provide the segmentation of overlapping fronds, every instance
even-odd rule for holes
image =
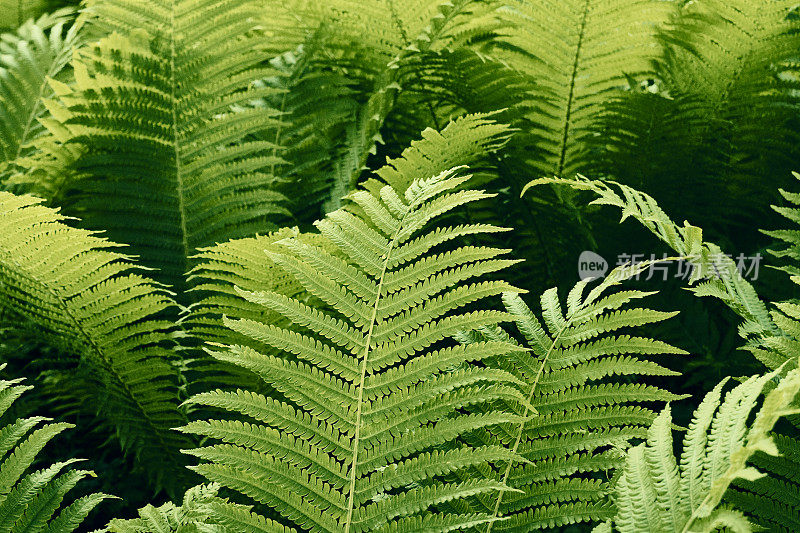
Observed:
[[[268,31],[276,33],[285,30],[291,33],[299,26],[305,27],[307,33],[324,35],[321,52],[315,66],[307,72],[307,76],[329,78],[331,72],[342,77],[351,88],[357,105],[352,110],[339,143],[333,148],[328,211],[337,208],[341,197],[356,188],[370,158],[384,142],[387,119],[395,112],[402,117],[415,114],[410,108],[398,109],[398,100],[404,93],[412,93],[436,83],[417,83],[422,78],[448,77],[447,68],[435,69],[438,62],[424,61],[429,56],[470,47],[473,40],[481,40],[499,24],[492,14],[496,7],[495,3],[472,0],[443,1],[439,0],[416,0],[412,2],[359,1],[309,2],[302,0],[292,2],[269,2],[270,9],[278,13],[291,12],[295,17],[276,17],[274,21],[264,21]],[[435,111],[431,109],[432,117],[422,127],[429,125],[439,127]],[[481,107],[480,111],[494,110]]]
[[[520,416],[493,409],[494,402],[524,404],[520,381],[510,373],[482,366],[480,362],[524,349],[500,340],[460,346],[448,338],[459,331],[491,326],[510,317],[507,313],[475,306],[477,301],[517,289],[504,282],[474,279],[516,263],[503,257],[507,250],[470,246],[441,248],[471,234],[503,231],[489,225],[435,226],[434,219],[462,205],[485,198],[485,192],[459,188],[470,178],[447,171],[435,177],[415,180],[403,193],[387,185],[376,192],[360,191],[350,195],[348,208],[337,210],[316,224],[320,234],[338,249],[336,255],[296,237],[280,240],[267,249],[270,259],[322,302],[312,307],[278,292],[241,292],[245,298],[289,319],[292,328],[245,318],[225,322],[233,330],[284,352],[268,356],[242,344],[212,353],[221,360],[251,370],[279,394],[268,397],[244,390],[207,392],[191,398],[191,404],[227,410],[231,417],[189,423],[183,431],[221,441],[189,452],[202,460],[194,469],[208,479],[238,491],[276,510],[286,521],[306,530],[335,532],[428,530],[445,531],[467,528],[491,519],[488,513],[428,513],[439,504],[479,494],[493,493],[504,486],[494,479],[447,480],[447,475],[480,465],[513,462],[517,457],[505,447],[452,445],[460,435],[492,424],[517,422]]]
[[[748,209],[742,200],[747,199],[751,205],[762,205],[774,195],[775,182],[782,183],[784,174],[791,164],[797,139],[791,110],[797,106],[797,75],[787,75],[793,67],[800,40],[796,3],[789,0],[704,0],[697,2],[686,2],[660,34],[663,50],[656,60],[651,83],[644,92],[630,91],[615,104],[609,118],[601,124],[604,134],[595,138],[599,148],[593,155],[597,164],[593,172],[605,173],[628,184],[635,184],[663,201],[671,212],[696,219],[704,224],[734,224],[745,227],[758,223],[760,209]],[[684,196],[676,193],[692,186],[694,194]],[[716,199],[713,203],[698,203],[711,195]]]
[[[282,155],[286,163],[278,167],[284,180],[281,190],[287,197],[288,205],[297,223],[307,226],[330,210],[327,204],[340,201],[343,194],[333,186],[343,161],[341,152],[348,148],[341,143],[352,133],[358,103],[354,96],[355,92],[349,85],[349,80],[341,73],[319,67],[325,62],[326,44],[330,32],[324,25],[315,31],[296,49],[281,54],[269,62],[282,74],[264,81],[280,91],[263,103],[282,112],[283,122],[265,134],[264,138],[286,148]]]
[[[31,154],[30,143],[43,133],[44,129],[39,120],[47,112],[42,100],[53,95],[48,79],[58,77],[71,58],[73,48],[78,42],[78,28],[74,25],[67,27],[71,10],[64,10],[50,15],[46,15],[37,20],[26,21],[15,33],[3,35],[0,44],[0,181],[5,181],[16,169],[15,160]]]
[[[531,406],[520,407],[521,422],[493,428],[483,433],[484,442],[512,449],[528,460],[527,464],[508,465],[496,474],[503,483],[521,491],[484,496],[477,499],[481,507],[505,519],[489,525],[487,531],[528,531],[611,517],[613,510],[608,500],[609,484],[604,474],[622,465],[625,457],[620,452],[633,438],[643,438],[655,415],[644,403],[675,400],[681,398],[656,386],[630,381],[624,376],[669,376],[677,373],[641,356],[646,355],[687,353],[666,343],[632,334],[637,327],[667,319],[676,314],[644,308],[630,307],[631,302],[653,294],[637,290],[609,291],[643,269],[628,265],[614,270],[586,295],[588,280],[579,282],[568,294],[566,310],[562,309],[555,287],[541,295],[543,324],[517,294],[505,294],[503,300],[530,350],[499,358],[495,363],[514,375],[523,383],[520,390]],[[470,333],[463,338],[469,341],[507,341],[512,338],[500,328]]]
[[[742,510],[721,504],[724,494],[733,481],[739,479],[754,481],[765,475],[747,462],[757,451],[774,457],[780,452],[769,433],[780,417],[799,413],[795,401],[800,385],[800,370],[794,368],[768,393],[748,424],[764,388],[779,374],[777,370],[762,376],[752,376],[726,394],[724,401],[720,404],[721,390],[727,379],[710,391],[696,411],[683,442],[683,448],[679,465],[673,455],[672,420],[669,406],[658,416],[649,431],[646,443],[637,446],[629,451],[625,469],[615,488],[614,497],[617,513],[613,519],[614,528],[622,533],[708,532],[727,527],[734,531],[745,532],[754,530]]]
[[[104,228],[112,239],[132,245],[145,264],[160,269],[154,276],[178,289],[184,289],[184,275],[197,248],[232,238],[248,236],[269,228],[268,220],[285,211],[278,205],[283,197],[273,190],[275,178],[270,171],[280,159],[280,149],[271,142],[247,137],[278,125],[277,112],[267,107],[246,105],[250,100],[273,94],[277,89],[255,81],[281,73],[262,64],[262,37],[256,31],[256,7],[234,0],[212,3],[189,0],[169,2],[117,0],[87,3],[95,25],[114,33],[79,51],[74,61],[75,85],[54,84],[58,97],[49,106],[57,121],[50,129],[68,156],[61,156],[80,176],[67,185],[77,199],[68,212],[78,213],[89,228]]]
[[[591,180],[580,177],[574,180],[542,179],[530,181],[528,187],[543,183],[562,184],[577,189],[590,191],[598,196],[591,204],[618,207],[622,213],[622,221],[628,218],[636,220],[655,235],[679,256],[690,261],[692,269],[690,278],[691,290],[697,295],[717,298],[744,320],[739,328],[739,334],[748,341],[745,347],[770,369],[775,369],[794,358],[796,343],[792,338],[796,327],[781,319],[782,308],[789,304],[775,304],[777,309],[773,311],[760,299],[753,286],[743,276],[744,272],[737,263],[737,259],[725,254],[717,245],[704,241],[702,229],[685,222],[682,227],[675,224],[652,197],[626,185],[611,181]]]
[[[179,487],[185,475],[180,449],[189,445],[189,440],[171,430],[185,420],[178,410],[177,372],[171,364],[169,325],[157,317],[174,305],[168,294],[151,281],[133,272],[133,265],[123,256],[109,249],[118,246],[87,231],[67,226],[58,211],[40,205],[40,199],[0,191],[0,302],[2,306],[34,323],[42,337],[75,357],[75,370],[62,377],[62,388],[83,401],[85,410],[96,411],[103,421],[115,429],[122,447],[135,455],[139,462],[147,465],[152,476],[169,488]]]
[[[57,436],[75,426],[61,422],[55,423],[41,416],[20,418],[0,428],[0,530],[12,533],[32,533],[44,531],[51,533],[69,533],[76,530],[92,510],[110,496],[100,493],[86,495],[62,507],[66,495],[84,479],[94,475],[93,471],[71,468],[81,460],[75,459],[47,465],[35,472],[30,468],[44,447]],[[0,415],[7,413],[15,400],[32,387],[21,384],[22,379],[12,380],[0,380]],[[6,366],[0,364],[0,371]]]
[[[666,22],[674,8],[674,3],[654,0],[514,0],[502,12],[510,24],[501,30],[497,53],[514,68],[531,78],[539,87],[532,99],[536,109],[531,119],[535,128],[530,131],[538,151],[529,162],[538,174],[545,176],[570,177],[585,167],[587,159],[584,153],[586,137],[592,132],[594,123],[612,94],[627,83],[627,76],[645,75],[652,71],[652,61],[660,51],[655,35],[660,24]]]
[[[767,475],[754,480],[736,479],[725,495],[724,501],[729,503],[748,515],[752,522],[768,531],[790,533],[800,528],[800,516],[798,512],[800,497],[800,442],[795,438],[779,434],[773,434],[772,438],[781,457],[777,457],[763,452],[754,454],[750,460],[751,464]]]
[[[560,181],[581,189],[587,189],[600,196],[594,203],[618,207],[623,212],[623,219],[630,217],[641,223],[678,254],[690,258],[693,266],[692,282],[699,282],[692,289],[698,296],[711,296],[720,300],[743,319],[738,332],[746,341],[744,348],[750,351],[769,368],[775,369],[784,364],[794,364],[800,337],[796,304],[792,301],[774,302],[769,306],[759,298],[753,286],[742,276],[743,270],[736,260],[724,254],[717,245],[703,241],[701,229],[687,223],[682,227],[677,226],[659,207],[653,198],[627,186],[610,182],[579,180]],[[780,458],[761,453],[753,456],[753,463],[770,475],[751,481],[738,480],[724,498],[750,515],[752,520],[772,530],[793,531],[799,522],[795,508],[787,499],[800,492],[800,480],[792,473],[800,445],[793,436],[777,434],[773,436],[782,453]],[[797,284],[797,238],[794,229],[765,232],[777,240],[786,242],[786,247],[773,251],[777,256],[788,258],[789,264],[782,267]],[[774,208],[793,222],[798,222],[797,195],[786,191],[780,191],[789,205]]]
[[[239,291],[257,292],[266,291],[275,292],[294,298],[305,292],[301,283],[273,262],[267,254],[267,250],[277,250],[273,243],[289,238],[295,238],[311,244],[324,245],[328,244],[314,235],[301,234],[296,230],[286,228],[263,236],[233,240],[208,248],[202,249],[196,258],[199,264],[189,273],[193,289],[204,296],[192,306],[184,324],[193,335],[206,341],[224,344],[242,344],[246,339],[223,324],[223,316],[236,319],[243,318],[270,323],[276,321],[281,315],[252,302],[243,297]]]
[[[307,30],[315,30],[322,25],[330,27],[332,40],[331,45],[344,50],[349,47],[359,48],[366,52],[372,66],[383,66],[406,52],[414,52],[425,49],[436,51],[457,47],[473,38],[484,34],[488,29],[498,24],[490,16],[497,7],[496,3],[471,0],[413,0],[401,2],[394,0],[388,2],[381,0],[336,0],[328,2],[316,2],[305,0],[278,1],[272,0],[265,3],[271,11],[279,14],[289,12],[293,14],[292,20],[286,17],[264,15],[264,24],[273,31],[290,30],[287,26],[300,26]]]

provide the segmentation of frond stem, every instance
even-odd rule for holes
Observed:
[[[535,377],[523,411],[522,420],[519,424],[519,428],[512,451],[513,454],[516,454],[521,443],[523,433],[525,428],[526,420],[530,411],[529,405],[531,404],[534,395],[545,366],[549,358],[559,341],[562,334],[571,326],[571,320],[566,320],[564,326],[558,331],[546,353],[542,358],[540,366]],[[487,525],[486,533],[490,533],[496,520],[499,516],[499,511],[504,493],[504,491],[500,489],[496,502],[493,514],[492,519]],[[504,473],[502,484],[506,484],[510,475],[513,461],[509,460]]]
[[[409,208],[403,216],[389,244],[380,275],[368,331],[365,342],[364,353],[362,358],[360,378],[357,401],[355,428],[355,433],[353,441],[353,454],[351,467],[347,514],[344,533],[349,533],[351,527],[353,511],[355,504],[355,492],[357,477],[357,469],[361,432],[362,407],[368,358],[372,336],[377,319],[378,306],[381,300],[382,287],[391,257],[391,253],[394,248],[406,217],[411,209]]]

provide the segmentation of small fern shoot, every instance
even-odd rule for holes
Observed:
[[[775,457],[780,454],[770,433],[779,418],[800,413],[795,402],[800,386],[800,370],[794,368],[773,389],[770,385],[779,376],[777,370],[761,376],[752,376],[726,394],[724,401],[720,404],[721,391],[727,380],[723,381],[708,393],[696,411],[685,438],[679,465],[673,455],[672,420],[669,406],[664,409],[650,428],[646,443],[638,445],[629,451],[624,471],[617,484],[614,495],[617,512],[612,521],[615,530],[625,533],[709,532],[725,527],[738,532],[754,531],[748,519],[739,509],[719,505],[728,487],[736,479],[755,480],[765,475],[747,462],[758,451]],[[752,422],[747,424],[762,392],[768,391]]]
[[[230,417],[192,422],[182,430],[220,442],[189,451],[202,461],[192,468],[210,480],[247,495],[274,510],[296,526],[309,531],[341,532],[423,530],[449,531],[473,526],[493,519],[488,513],[430,512],[446,502],[500,490],[505,486],[493,479],[452,480],[448,475],[480,464],[515,462],[517,456],[505,447],[493,445],[475,447],[457,444],[458,436],[488,425],[517,422],[520,416],[494,409],[495,402],[525,403],[518,379],[506,371],[481,366],[480,362],[524,349],[506,342],[480,342],[465,347],[448,339],[457,332],[496,324],[509,318],[507,313],[480,307],[463,309],[489,297],[518,290],[503,281],[473,281],[517,262],[502,257],[508,250],[470,246],[442,250],[441,246],[473,234],[504,231],[489,225],[436,226],[436,218],[460,206],[489,196],[482,191],[459,189],[469,178],[451,170],[431,178],[414,180],[404,193],[387,185],[372,193],[363,190],[349,195],[348,204],[317,223],[320,234],[336,248],[335,254],[297,238],[285,238],[267,255],[321,302],[313,307],[278,292],[241,292],[245,298],[289,319],[293,326],[282,327],[252,319],[225,320],[230,329],[282,351],[277,355],[265,355],[244,344],[214,351],[215,358],[250,370],[279,394],[268,397],[245,390],[204,392],[191,398],[190,404],[227,410]],[[471,414],[471,408],[485,406],[485,413]]]

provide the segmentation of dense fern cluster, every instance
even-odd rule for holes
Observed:
[[[119,533],[557,531],[637,532],[800,531],[800,303],[800,195],[790,173],[798,164],[800,12],[789,0],[288,0],[0,0],[0,374],[0,530],[18,533],[98,530]],[[737,255],[764,259],[760,276],[741,270]],[[581,251],[592,251],[594,278],[575,271]],[[656,280],[651,274],[689,263],[684,277]],[[611,206],[638,224],[619,224],[602,206]]]

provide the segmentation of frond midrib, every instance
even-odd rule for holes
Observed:
[[[355,433],[353,441],[353,452],[351,466],[350,482],[347,511],[345,526],[345,533],[349,533],[351,526],[355,502],[355,497],[357,478],[357,465],[361,434],[361,427],[362,409],[368,359],[373,332],[377,322],[377,314],[381,300],[385,276],[391,259],[391,255],[396,245],[398,236],[403,228],[405,220],[410,210],[410,206],[406,211],[388,245],[378,283],[368,331],[365,342],[364,354],[362,358],[360,380],[358,390],[355,426]]]
[[[173,135],[173,148],[175,156],[175,170],[176,190],[178,203],[177,208],[180,220],[183,267],[182,271],[188,271],[188,260],[191,252],[187,237],[188,233],[184,186],[182,173],[181,142],[179,128],[176,88],[177,87],[176,64],[177,51],[176,53],[175,18],[176,4],[177,0],[170,0],[170,20],[169,29],[170,51],[169,65],[170,75],[170,95]]]
[[[516,454],[521,443],[530,410],[530,406],[540,379],[550,356],[559,342],[562,335],[571,325],[571,317],[568,318],[553,338],[548,350],[542,358],[540,364],[525,405],[521,421],[519,423],[518,432],[512,450]],[[499,512],[503,497],[504,491],[499,490],[493,513],[492,519],[487,526],[486,533],[490,533],[496,520],[499,516]],[[506,467],[502,481],[502,485],[506,485],[510,476],[513,462],[509,461]]]
[[[575,96],[577,74],[580,66],[581,55],[588,17],[591,0],[585,0],[581,23],[575,50],[575,54],[569,81],[569,87],[563,122],[563,130],[561,142],[558,167],[556,176],[562,177],[566,160],[566,154],[571,128],[572,108],[574,104]]]

